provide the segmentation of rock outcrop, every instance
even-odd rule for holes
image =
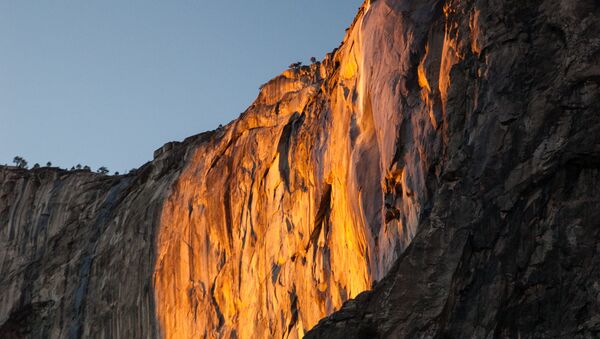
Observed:
[[[600,334],[600,189],[600,9],[595,1],[539,0],[371,0],[364,3],[340,47],[316,64],[291,68],[261,87],[259,97],[238,119],[223,127],[156,150],[155,159],[130,175],[109,177],[80,171],[0,168],[0,333],[7,337],[190,338],[194,337],[299,338],[316,325],[307,337],[590,337]]]

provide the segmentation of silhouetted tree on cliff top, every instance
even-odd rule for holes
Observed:
[[[23,158],[19,156],[15,156],[13,160],[13,163],[19,168],[27,168],[28,164],[26,160]]]

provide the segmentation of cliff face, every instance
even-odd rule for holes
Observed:
[[[417,197],[422,207],[415,238],[387,275],[374,289],[345,304],[341,311],[322,321],[307,337],[320,338],[393,337],[398,338],[434,337],[439,338],[591,338],[600,336],[600,188],[600,9],[595,1],[457,1],[444,1],[442,10],[429,17],[430,4],[420,1],[378,1],[371,6],[371,13],[382,11],[399,17],[394,23],[403,22],[401,31],[413,38],[401,52],[413,55],[415,62],[402,74],[409,79],[419,78],[420,90],[413,81],[406,96],[408,102],[419,102],[418,95],[433,108],[433,117],[440,113],[437,131],[442,139],[434,168],[424,171],[428,198]],[[371,34],[394,36],[391,26],[379,25],[370,30]],[[428,111],[409,106],[403,111],[410,116],[426,116]]]
[[[163,207],[158,234],[155,284],[157,312],[164,335],[168,337],[193,337],[218,334],[227,337],[300,337],[321,318],[339,308],[344,301],[371,287],[372,281],[382,277],[413,236],[420,207],[417,200],[423,194],[421,159],[416,158],[428,147],[419,141],[413,142],[415,149],[398,150],[395,142],[401,122],[411,131],[402,137],[411,141],[419,135],[435,134],[428,117],[423,128],[416,126],[424,121],[407,122],[399,113],[402,81],[365,56],[364,46],[380,43],[362,35],[370,5],[364,5],[341,47],[321,63],[290,70],[264,85],[256,101],[240,118],[217,133],[214,139],[195,150]],[[407,62],[400,54],[378,59],[397,66]],[[386,85],[371,89],[370,83],[387,84],[397,82],[393,89]],[[373,74],[365,75],[360,70],[373,68]]]
[[[0,168],[0,333],[10,337],[241,337],[301,337],[321,319],[342,307],[341,311],[321,321],[308,337],[476,337],[587,336],[600,331],[599,239],[598,223],[600,144],[600,12],[593,0],[498,1],[380,0],[365,2],[340,47],[319,63],[288,70],[263,86],[257,100],[235,121],[218,130],[166,145],[155,153],[155,159],[131,175],[114,177],[47,169],[31,170]]]
[[[0,336],[4,338],[76,338],[81,337],[130,338],[155,337],[158,332],[152,283],[156,226],[166,193],[177,177],[177,170],[184,163],[182,158],[185,148],[179,147],[128,176],[110,177],[80,171],[76,173],[53,169],[24,170],[0,168]]]

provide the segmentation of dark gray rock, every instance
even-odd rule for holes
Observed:
[[[429,50],[425,63],[428,78],[438,79],[439,62],[441,34],[446,33],[444,45],[456,46],[458,56],[450,71],[450,84],[440,127],[444,142],[426,178],[429,196],[414,239],[384,279],[355,306],[345,308],[319,323],[306,338],[596,338],[600,335],[600,186],[600,4],[596,1],[509,1],[447,1],[421,29],[427,30]],[[421,11],[423,3],[418,1],[387,1],[391,10],[405,10],[399,14],[410,25],[410,18]],[[419,51],[423,42],[416,41],[410,50]],[[416,77],[417,70],[413,68],[406,75]],[[424,56],[415,52],[417,61]],[[424,114],[414,110],[409,114]]]

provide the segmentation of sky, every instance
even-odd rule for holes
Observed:
[[[197,0],[0,0],[0,164],[11,164],[14,156],[23,156],[30,164],[52,162],[54,166],[69,168],[77,164],[88,165],[94,170],[101,166],[123,173],[152,159],[153,151],[167,142],[184,138],[225,124],[238,117],[258,95],[259,86],[283,71],[293,62],[300,61],[307,63],[313,55],[319,59],[339,45],[362,0],[241,0],[218,1]]]

